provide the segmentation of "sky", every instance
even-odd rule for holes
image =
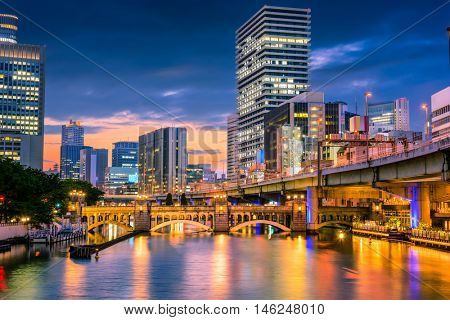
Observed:
[[[372,102],[391,100],[406,96],[410,101],[412,129],[422,131],[426,116],[420,109],[420,103],[429,102],[432,94],[448,86],[450,81],[449,47],[446,29],[450,24],[450,1],[440,0],[383,0],[351,1],[347,0],[247,1],[151,1],[121,0],[97,1],[93,0],[59,1],[0,0],[0,11],[19,15],[19,43],[46,44],[46,85],[44,169],[59,161],[59,150],[61,125],[72,119],[81,121],[86,127],[85,145],[110,149],[113,142],[121,140],[137,140],[140,133],[164,126],[188,126],[188,146],[190,163],[211,162],[220,171],[226,170],[226,117],[236,111],[235,67],[235,30],[265,4],[283,6],[311,8],[311,85],[313,90],[325,91],[326,101],[346,101],[353,112],[357,101],[361,112],[363,107],[363,93],[369,89],[373,93]]]

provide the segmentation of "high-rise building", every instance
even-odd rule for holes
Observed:
[[[139,139],[139,194],[155,194],[178,193],[184,192],[186,184],[187,146],[187,133],[186,128],[179,128],[172,127],[168,128],[162,128],[140,136]]]
[[[80,151],[84,149],[93,149],[90,147],[84,146],[84,128],[79,121],[74,121],[70,120],[70,122],[62,126],[61,136],[60,157],[60,177],[63,179],[76,179],[76,180],[80,178]]]
[[[230,181],[236,181],[239,176],[239,170],[238,147],[238,131],[239,127],[238,122],[238,116],[234,114],[229,116],[227,120],[227,179]]]
[[[266,114],[264,120],[265,124],[264,155],[267,172],[279,172],[284,162],[283,168],[284,172],[293,172],[302,166],[297,163],[290,168],[286,168],[286,164],[290,164],[294,161],[317,160],[317,141],[336,134],[341,136],[345,131],[345,112],[348,105],[343,102],[324,102],[324,92],[305,92],[287,101],[278,108]],[[332,149],[325,147],[322,150],[322,160],[329,160],[333,158]],[[292,148],[297,148],[302,157],[293,157]],[[290,158],[283,159],[279,158],[284,154]],[[288,130],[287,126],[301,130]],[[297,141],[301,139],[301,147]]]
[[[77,180],[80,179],[80,154],[81,150],[92,149],[91,147],[83,146],[65,145],[61,145],[60,150],[60,179],[73,179]]]
[[[83,146],[84,144],[84,127],[82,127],[80,122],[78,121],[73,121],[71,119],[69,123],[62,126],[62,130],[61,143],[62,145]]]
[[[19,151],[10,149],[0,142],[0,154],[15,160],[26,166],[42,169],[43,155],[44,98],[45,88],[45,46],[22,44],[17,44],[18,19],[15,15],[0,14],[0,130],[11,135],[12,133],[24,141]]]
[[[108,149],[94,149],[90,148],[88,149],[82,149],[80,152],[80,180],[88,181],[94,186],[98,188],[103,188],[105,183],[105,172],[108,165]]]
[[[240,165],[245,168],[249,168],[256,163],[256,155],[264,146],[264,114],[277,107],[283,102],[299,94],[308,90],[309,82],[308,58],[309,60],[311,9],[306,9],[264,6],[237,30],[236,37],[237,91],[237,111],[239,118],[239,131],[238,136]]]
[[[119,194],[123,194],[124,188],[129,187],[137,186],[138,178],[138,169],[130,167],[107,167],[105,173],[105,184],[104,189],[107,194],[115,195]]]
[[[112,159],[112,167],[137,168],[138,164],[138,146],[139,148],[138,142],[133,142],[122,141],[114,143],[113,142]]]
[[[42,140],[40,136],[23,134],[18,130],[6,130],[0,129],[0,158],[4,157],[18,162],[22,165],[34,168],[38,168],[42,167]]]
[[[434,139],[438,139],[449,134],[450,132],[450,85],[448,87],[436,93],[431,96],[431,104],[432,118],[431,122],[432,138]]]
[[[405,98],[400,98],[393,101],[390,101],[378,103],[369,103],[368,107],[369,125],[369,133],[373,135],[373,134],[385,132],[389,132],[394,130],[409,131],[410,124],[409,117],[409,101]]]
[[[216,179],[216,174],[214,170],[212,170],[212,168],[211,164],[188,164],[186,168],[186,182],[187,184],[192,183],[214,183]]]

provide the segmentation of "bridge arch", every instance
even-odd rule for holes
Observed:
[[[171,225],[179,223],[182,223],[191,225],[196,226],[200,228],[205,231],[212,231],[210,227],[199,222],[190,220],[184,220],[176,219],[178,220],[174,220],[166,221],[151,228],[149,232],[153,232],[165,227]]]
[[[340,220],[331,220],[333,221],[329,221],[323,222],[317,225],[317,230],[324,227],[331,226],[337,226],[339,225],[344,226],[348,226],[352,227],[352,222],[348,221]]]
[[[287,227],[277,222],[268,220],[253,220],[249,221],[246,221],[231,228],[230,227],[230,232],[235,232],[239,230],[248,226],[259,224],[264,224],[273,226],[283,231],[289,232],[291,231],[290,228]]]
[[[123,228],[127,229],[131,229],[132,227],[128,225],[124,222],[122,222],[111,220],[102,220],[88,225],[87,230],[90,231],[94,229],[103,225],[111,224],[116,225]]]

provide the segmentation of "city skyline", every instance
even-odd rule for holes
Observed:
[[[226,117],[234,112],[236,104],[234,53],[235,30],[265,4],[270,5],[311,8],[312,20],[311,84],[314,89],[439,6],[441,1],[432,1],[409,8],[386,2],[357,4],[346,1],[336,4],[332,2],[320,6],[314,1],[259,1],[251,3],[238,3],[234,6],[216,3],[205,13],[199,11],[196,3],[140,4],[127,8],[128,15],[124,15],[120,4],[112,2],[98,18],[94,19],[89,15],[97,15],[101,9],[95,5],[89,12],[74,12],[70,4],[55,3],[55,8],[62,13],[56,17],[48,17],[41,7],[21,1],[9,4],[119,77],[171,112],[169,117],[152,104],[72,51],[19,15],[19,37],[23,43],[43,43],[47,45],[47,77],[45,158],[44,168],[51,167],[59,157],[60,126],[71,118],[78,119],[86,126],[86,144],[110,149],[113,141],[137,139],[139,126],[180,126],[180,120],[198,129],[207,126],[215,126],[217,130],[208,142],[200,144],[189,137],[188,146],[192,155],[213,155],[221,161],[225,160]],[[369,89],[373,92],[372,102],[390,100],[405,96],[411,101],[411,128],[418,131],[423,129],[421,102],[429,102],[432,94],[445,88],[448,47],[446,29],[448,6],[422,22],[331,84],[323,89],[331,100],[343,100],[349,104],[349,110],[353,112],[355,97],[361,110],[364,90]],[[167,50],[168,39],[176,34],[180,41],[179,50]],[[111,28],[118,17],[130,31],[112,32]],[[90,36],[77,37],[74,27],[96,29]],[[225,167],[222,161],[214,166],[221,172]],[[369,12],[381,14],[357,15],[353,12]],[[220,39],[215,46],[208,45],[213,38]],[[15,13],[3,4],[1,11]],[[95,40],[102,37],[102,48],[98,47]],[[170,23],[169,15],[177,20],[176,24]],[[422,53],[434,51],[432,58]],[[122,59],[132,53],[133,59]],[[358,31],[351,27],[358,22]],[[150,30],[159,30],[148,37]],[[123,37],[122,41],[116,42],[118,35]],[[71,65],[71,77],[66,76]],[[215,109],[213,114],[204,111]],[[185,34],[180,29],[191,31]],[[210,149],[202,150],[206,144]],[[194,34],[194,42],[189,34]]]

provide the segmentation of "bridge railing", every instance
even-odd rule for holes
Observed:
[[[448,231],[440,231],[426,230],[412,229],[411,232],[411,236],[417,238],[429,240],[446,242],[450,242],[450,232]]]
[[[363,223],[358,222],[354,222],[352,225],[354,229],[358,229],[370,231],[374,231],[379,232],[388,233],[390,229],[389,227],[380,225]]]

